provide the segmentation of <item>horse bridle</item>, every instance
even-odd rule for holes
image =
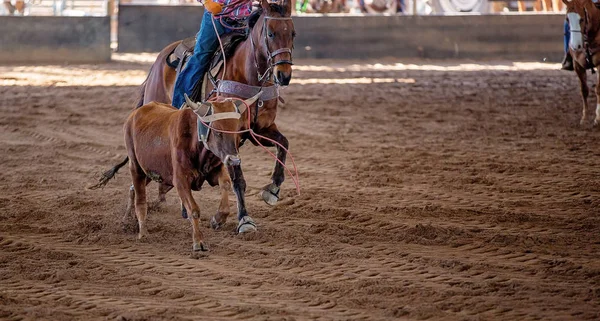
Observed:
[[[582,29],[581,24],[579,24],[579,28],[580,29],[576,30],[571,29],[570,32],[575,33],[580,33],[582,36],[584,42],[584,46],[586,63],[589,66],[591,66],[591,70],[592,74],[595,74],[595,70],[593,66],[592,59],[592,55],[590,51],[589,44],[588,34],[589,14],[588,10],[584,6],[583,11],[584,9],[584,14],[583,21],[584,25]],[[568,16],[567,19],[568,21]]]
[[[268,77],[272,75],[273,68],[279,65],[287,64],[290,65],[294,65],[291,59],[292,55],[292,48],[281,48],[274,51],[270,52],[268,44],[267,21],[270,20],[292,20],[292,17],[273,17],[265,15],[263,18],[263,31],[262,29],[264,43],[267,54],[267,63],[268,67],[262,75],[259,70],[258,61],[256,58],[256,47],[252,35],[250,35],[250,39],[252,47],[255,56],[254,62],[257,69],[258,79],[259,83],[263,84]],[[290,60],[281,60],[274,63],[274,58],[279,55],[287,52],[290,56]]]

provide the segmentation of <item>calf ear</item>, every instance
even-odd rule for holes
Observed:
[[[195,113],[201,116],[202,116],[206,115],[210,107],[210,103],[203,103],[199,104],[192,101],[187,95],[188,94],[184,94],[185,102],[186,100],[186,105],[190,107]]]
[[[235,101],[235,105],[236,105],[240,113],[246,112],[245,111],[247,107],[249,107],[259,99],[262,94],[262,90],[254,96],[248,99],[244,100],[244,102],[237,100]],[[244,103],[245,101],[245,105]]]

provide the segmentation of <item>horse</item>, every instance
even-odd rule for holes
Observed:
[[[250,108],[251,116],[251,128],[256,134],[266,137],[266,140],[247,133],[242,135],[242,143],[248,139],[255,145],[261,144],[268,147],[277,146],[277,158],[270,183],[261,188],[260,194],[265,202],[270,205],[275,205],[279,199],[280,187],[284,180],[284,169],[289,143],[287,139],[279,130],[275,122],[279,99],[279,86],[288,86],[292,76],[292,58],[293,40],[296,34],[291,16],[291,0],[284,0],[279,3],[271,3],[266,0],[260,0],[260,7],[249,17],[247,37],[237,45],[236,49],[226,60],[226,64],[218,73],[215,78],[220,79],[215,90],[215,85],[206,80],[206,99],[212,98],[217,90],[220,95],[247,98],[262,90],[263,96]],[[170,104],[177,73],[176,69],[166,60],[184,40],[171,43],[161,51],[152,66],[146,79],[140,88],[140,97],[137,105],[140,106],[153,101]],[[159,201],[164,201],[166,193],[170,190],[169,186],[160,185],[159,190]]]
[[[569,49],[574,61],[574,68],[580,82],[581,94],[583,102],[583,110],[580,122],[583,126],[585,122],[588,106],[587,100],[589,93],[589,89],[587,83],[587,74],[586,70],[600,65],[600,9],[593,4],[591,0],[563,0],[567,10],[567,19],[570,29],[570,38]],[[598,101],[596,109],[596,116],[594,120],[594,125],[600,124],[600,74],[599,72],[595,91]]]
[[[146,185],[155,180],[165,186],[174,186],[182,202],[183,216],[191,221],[192,227],[193,251],[207,251],[199,226],[200,210],[192,195],[192,190],[200,190],[205,181],[212,186],[218,185],[221,192],[221,201],[216,215],[210,218],[211,227],[218,229],[224,225],[229,214],[228,192],[232,186],[237,199],[238,209],[238,234],[256,230],[256,223],[247,213],[244,197],[246,186],[238,153],[241,132],[247,129],[247,123],[242,115],[248,112],[246,108],[259,98],[259,94],[246,101],[241,102],[223,98],[208,103],[198,104],[187,99],[186,104],[189,108],[177,109],[168,104],[152,102],[134,110],[126,120],[124,127],[127,156],[124,160],[105,173],[99,183],[91,188],[103,187],[128,161],[133,184],[129,194],[129,201],[124,219],[135,210],[139,228],[138,239],[144,238],[148,233],[146,225],[147,206]],[[205,136],[198,135],[201,126],[210,127]]]

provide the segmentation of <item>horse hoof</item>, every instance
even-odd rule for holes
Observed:
[[[280,188],[273,184],[268,184],[261,192],[261,196],[264,201],[269,205],[273,206],[276,205],[279,200],[279,194]]]
[[[237,233],[239,234],[258,231],[257,230],[257,228],[256,224],[251,217],[247,216],[245,216],[239,221],[237,229]]]
[[[205,252],[209,251],[208,247],[202,242],[201,243],[193,245],[193,251],[196,252]]]

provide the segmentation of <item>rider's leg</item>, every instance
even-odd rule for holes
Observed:
[[[197,82],[201,79],[214,52],[219,47],[219,42],[212,23],[213,17],[209,11],[206,11],[203,16],[200,29],[196,37],[196,44],[194,50],[194,54],[189,58],[185,67],[178,75],[174,89],[172,105],[179,109],[185,101],[183,93],[191,94]],[[215,23],[219,36],[228,32],[228,29],[224,28],[219,21],[215,21]]]
[[[565,19],[564,26],[564,47],[565,55],[563,59],[562,65],[562,69],[571,71],[574,70],[572,57],[569,51],[570,33],[570,29],[569,24]]]

